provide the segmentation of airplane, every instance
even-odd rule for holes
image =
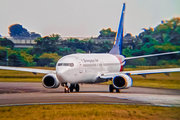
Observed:
[[[157,69],[151,70],[126,71],[123,71],[123,66],[125,65],[125,61],[127,60],[141,58],[156,56],[174,54],[180,53],[180,51],[155,54],[139,56],[131,57],[125,57],[122,55],[122,51],[123,29],[124,18],[125,8],[125,4],[124,2],[122,11],[119,25],[116,37],[114,46],[112,48],[109,53],[102,53],[78,54],[80,53],[75,54],[71,54],[63,57],[57,62],[56,66],[56,70],[48,70],[38,69],[28,68],[12,67],[0,66],[0,69],[13,70],[20,71],[31,72],[35,74],[37,73],[41,73],[46,74],[42,79],[42,85],[46,88],[58,88],[61,84],[61,86],[65,87],[64,90],[65,93],[73,92],[74,89],[77,92],[79,92],[80,88],[79,84],[90,83],[90,84],[95,83],[100,83],[105,82],[109,80],[113,80],[111,85],[109,85],[109,92],[114,92],[115,89],[117,93],[118,92],[122,89],[130,88],[133,84],[133,81],[130,75],[140,75],[145,76],[146,74],[150,74],[163,73],[167,74],[170,72],[180,72],[180,68]]]

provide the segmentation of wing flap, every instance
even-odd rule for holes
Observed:
[[[51,73],[56,73],[56,71],[52,70],[36,69],[30,68],[24,68],[16,67],[12,67],[0,66],[0,69],[8,70],[21,71],[27,72],[38,73],[46,74]]]

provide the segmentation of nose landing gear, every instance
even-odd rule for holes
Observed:
[[[64,90],[65,93],[69,93],[69,88],[67,87],[65,87]]]
[[[71,84],[65,83],[67,84],[62,85],[65,86],[64,91],[66,93],[73,92],[74,88],[76,92],[79,92],[80,86],[79,88],[79,84]]]

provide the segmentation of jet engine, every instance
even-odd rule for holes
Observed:
[[[131,77],[125,74],[121,74],[123,75],[115,76],[113,79],[113,86],[118,89],[122,89],[131,87],[133,82]]]
[[[59,80],[57,79],[56,74],[48,74],[44,76],[42,80],[42,83],[45,88],[58,88],[60,84]]]

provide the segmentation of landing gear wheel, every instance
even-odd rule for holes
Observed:
[[[109,85],[109,91],[112,92],[114,91],[114,87],[111,83],[111,85]]]
[[[69,93],[69,88],[67,87],[65,87],[64,90],[65,93]]]
[[[115,90],[117,91],[115,92],[120,93],[120,90],[118,89]]]
[[[75,88],[74,84],[71,84],[70,88],[70,92],[73,92],[74,87]]]
[[[76,92],[79,92],[79,84],[76,84],[75,88]]]

